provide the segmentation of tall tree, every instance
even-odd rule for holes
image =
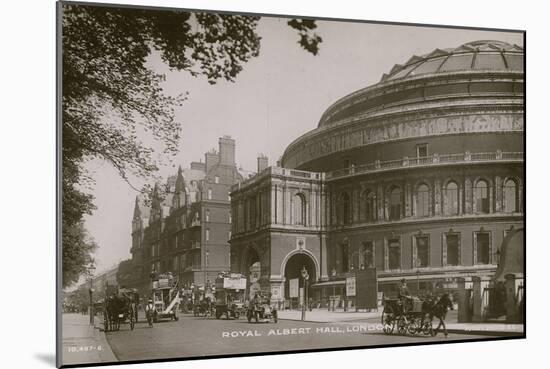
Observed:
[[[80,230],[83,216],[94,211],[93,198],[82,189],[82,185],[93,181],[82,168],[87,159],[98,158],[108,161],[131,186],[130,176],[149,177],[158,169],[153,148],[140,139],[145,134],[162,144],[164,154],[169,157],[176,154],[182,128],[175,118],[175,109],[185,101],[186,95],[170,96],[164,93],[161,85],[166,76],[148,68],[147,61],[154,50],[171,69],[188,72],[193,76],[203,76],[212,84],[221,79],[233,82],[246,62],[260,53],[260,38],[255,31],[260,17],[207,13],[194,13],[170,10],[138,9],[76,4],[61,4],[62,37],[62,123],[63,247],[77,254],[89,252],[94,248],[84,247],[85,233],[76,238],[74,233]],[[292,20],[287,23],[299,32],[299,43],[306,51],[316,54],[321,40],[313,31],[316,25],[311,21]],[[63,276],[64,286],[71,284],[82,270],[83,259],[78,258],[73,262],[63,263]]]

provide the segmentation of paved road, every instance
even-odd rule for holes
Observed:
[[[451,334],[446,339],[441,335],[434,337],[419,336],[415,337],[393,335],[389,336],[382,333],[374,322],[332,323],[316,323],[281,320],[277,323],[248,323],[246,319],[234,320],[195,317],[188,315],[180,315],[180,321],[159,322],[151,329],[143,320],[137,324],[134,331],[130,331],[128,326],[123,326],[120,331],[107,333],[107,339],[114,353],[119,360],[139,360],[169,358],[196,357],[245,353],[298,350],[337,347],[343,347],[438,341],[448,341],[481,338],[490,338],[486,336],[463,335]]]

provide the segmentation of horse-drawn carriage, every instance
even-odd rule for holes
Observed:
[[[193,292],[192,309],[194,317],[209,317],[214,315],[215,311],[215,306],[213,303],[213,295],[211,291],[206,291],[205,293],[204,287],[197,287]]]
[[[384,298],[383,303],[384,307],[381,319],[384,334],[392,334],[395,330],[399,334],[404,335],[409,334],[413,335],[420,334],[435,336],[441,324],[447,337],[447,333],[444,321],[448,308],[453,309],[452,302],[447,292],[439,298],[429,296],[422,299],[417,297]],[[439,325],[435,330],[433,327],[433,317],[439,319]]]
[[[104,323],[104,331],[119,331],[121,324],[129,324],[130,329],[133,330],[136,322],[137,322],[137,305],[140,297],[135,289],[116,288],[116,289],[116,293],[108,293],[103,301],[104,305],[103,309]]]
[[[248,302],[247,313],[247,319],[250,324],[253,319],[255,323],[262,322],[271,322],[278,323],[278,313],[276,307],[271,304],[270,294],[266,295],[257,295],[252,299]]]

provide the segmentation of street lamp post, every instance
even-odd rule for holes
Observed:
[[[420,293],[419,284],[419,279],[420,269],[419,271],[420,264],[420,260],[421,259],[417,258],[415,260],[416,271],[417,289],[417,295],[421,294]]]
[[[335,311],[335,281],[336,275],[337,273],[335,268],[334,267],[331,271],[331,276],[333,280],[333,287],[332,304],[332,311]],[[329,300],[329,312],[330,310],[330,298]]]
[[[206,249],[205,254],[205,261],[204,274],[204,278],[205,294],[206,292],[207,274],[208,264],[208,258],[209,254],[208,249]]]
[[[304,291],[303,296],[304,300],[302,304],[302,311],[301,320],[305,322],[306,312],[307,297],[308,291],[308,284],[309,274],[304,265],[302,270],[301,271],[301,275],[303,279],[304,283]]]
[[[89,289],[89,323],[90,325],[94,325],[94,321],[93,302],[93,276],[95,269],[95,267],[92,262],[88,268],[87,266],[87,272],[89,279],[90,284]]]

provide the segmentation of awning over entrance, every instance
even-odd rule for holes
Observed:
[[[336,286],[341,286],[345,285],[345,280],[335,280],[333,281],[326,281],[317,283],[312,285],[311,287],[314,288],[318,288]]]

